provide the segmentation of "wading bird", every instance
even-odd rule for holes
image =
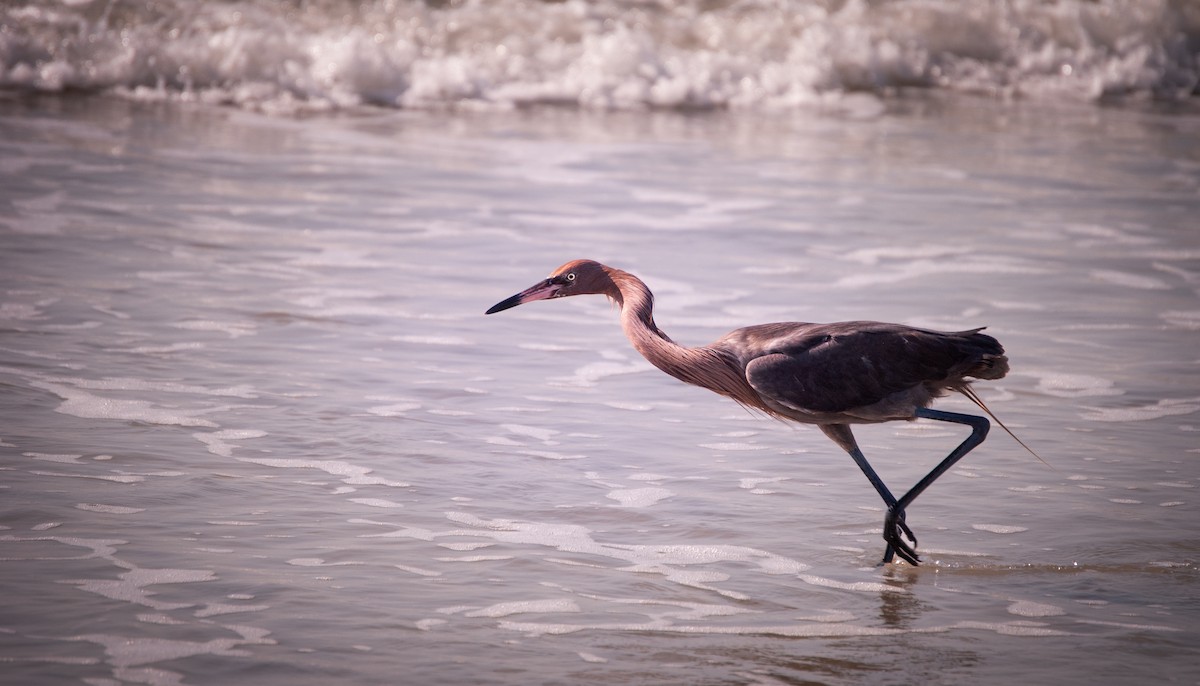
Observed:
[[[990,425],[985,417],[930,409],[930,402],[950,390],[961,392],[991,415],[969,386],[973,379],[1002,379],[1010,368],[1001,344],[978,329],[959,332],[941,332],[894,324],[865,321],[820,324],[787,322],[764,324],[737,329],[709,345],[689,349],[674,342],[656,326],[652,315],[653,294],[635,275],[589,260],[574,260],[558,268],[549,277],[489,308],[488,315],[533,301],[585,294],[603,294],[620,306],[622,328],[636,350],[659,369],[684,382],[705,388],[775,417],[816,425],[851,456],[887,505],[882,538],[887,542],[883,563],[891,563],[895,554],[917,566],[916,537],[904,520],[907,508],[924,490],[985,438]],[[895,498],[859,449],[850,425],[923,418],[969,425],[971,434],[901,498]]]

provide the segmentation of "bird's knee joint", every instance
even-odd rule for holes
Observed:
[[[986,437],[991,427],[991,423],[986,417],[975,417],[975,421],[972,422],[973,433],[977,434],[980,440]]]

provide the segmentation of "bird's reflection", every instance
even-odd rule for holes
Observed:
[[[895,629],[912,629],[917,618],[926,610],[926,604],[920,600],[919,594],[914,592],[914,588],[926,573],[920,569],[905,565],[886,565],[882,575],[882,580],[890,589],[880,592],[880,607],[879,616],[885,626]]]

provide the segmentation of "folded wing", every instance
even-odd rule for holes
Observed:
[[[928,399],[969,383],[969,378],[1002,378],[1008,369],[1001,345],[993,338],[974,330],[959,332],[941,332],[876,322],[845,322],[833,324],[769,324],[737,330],[725,339],[739,339],[747,380],[760,395],[796,411],[808,413],[841,413],[875,405],[906,391],[915,391],[915,396]]]

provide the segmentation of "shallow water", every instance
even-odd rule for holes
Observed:
[[[849,120],[843,111],[772,114],[591,113],[568,110],[481,114],[361,112],[301,120],[98,98],[7,98],[0,103],[0,581],[0,658],[10,683],[885,683],[1194,681],[1200,658],[1199,545],[1200,279],[1200,118],[1189,112],[900,96],[874,116]],[[598,297],[534,304],[485,318],[482,311],[574,257],[595,258],[640,274],[657,293],[657,322],[679,342],[702,344],[737,326],[765,321],[879,319],[955,330],[984,325],[1008,347],[1012,375],[977,387],[988,405],[1051,465],[1042,465],[999,429],[908,511],[926,565],[880,567],[882,506],[853,463],[819,432],[750,415],[728,401],[669,379],[640,359],[623,338],[611,307]],[[916,480],[961,438],[957,428],[922,422],[859,428],[860,443],[894,490]],[[968,411],[966,400],[947,397],[938,407]]]

